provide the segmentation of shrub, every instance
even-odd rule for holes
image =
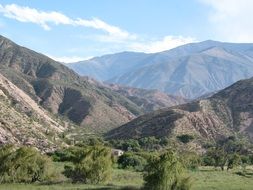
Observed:
[[[54,153],[50,154],[48,154],[52,157],[53,161],[58,162],[64,162],[69,161],[67,162],[72,162],[76,159],[77,155],[81,148],[79,147],[72,147],[68,148],[60,150],[56,150]]]
[[[7,183],[9,182],[13,183],[13,182],[17,183],[21,182],[30,183],[38,181],[45,181],[50,179],[50,175],[49,171],[51,160],[49,159],[45,156],[40,154],[36,149],[27,147],[23,147],[16,149],[12,146],[6,146],[2,148],[1,147],[0,156],[0,181],[3,182]]]
[[[110,142],[111,146],[116,148],[119,149],[126,151],[133,151],[137,152],[140,151],[141,148],[139,142],[137,140],[133,139],[130,139],[126,140],[111,140]]]
[[[214,166],[215,165],[215,161],[213,157],[208,155],[204,155],[202,159],[202,162],[204,166]]]
[[[190,184],[190,178],[188,179],[184,177],[183,176],[184,169],[182,164],[176,153],[172,151],[169,151],[157,157],[154,157],[150,159],[145,170],[146,170],[146,172],[144,176],[145,186],[144,184],[144,189],[153,190],[185,190],[190,189],[191,185]]]
[[[159,143],[160,143],[160,140],[153,136],[149,137],[146,137],[139,139],[139,142],[141,146],[142,147],[147,150],[159,149],[161,147]]]
[[[170,139],[166,137],[162,137],[159,143],[161,146],[168,146],[170,141],[168,140]]]
[[[251,164],[250,157],[246,155],[240,155],[242,164]]]
[[[133,168],[134,169],[137,171],[143,171],[144,168],[147,163],[146,159],[143,158],[143,157],[136,155],[135,155],[132,153],[127,153],[123,154],[123,155],[119,157],[118,162],[120,168],[127,169]]]
[[[70,178],[75,182],[82,182],[90,184],[96,184],[106,182],[110,177],[112,167],[111,150],[102,146],[96,146],[83,149],[85,148],[79,150],[79,151],[76,155],[76,157],[73,162],[74,166],[65,166],[65,168],[64,173],[66,177]]]
[[[231,155],[229,155],[227,166],[227,170],[232,169],[237,166],[241,164],[241,159],[240,155],[239,155],[235,153]]]
[[[176,137],[183,143],[186,144],[193,140],[195,138],[191,135],[187,134],[184,134]]]
[[[195,170],[198,169],[198,168],[201,164],[201,160],[199,155],[198,155],[194,152],[185,152],[180,154],[181,160],[182,164],[183,162],[184,167],[191,170]]]

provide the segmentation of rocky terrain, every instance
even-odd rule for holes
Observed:
[[[136,88],[114,84],[111,84],[103,82],[98,81],[90,77],[85,76],[84,79],[88,81],[92,84],[97,86],[109,88],[115,92],[116,92],[132,101],[135,104],[141,109],[143,113],[148,113],[160,109],[177,105],[185,103],[189,101],[189,100],[182,98],[182,97],[170,95],[157,90],[151,90]]]
[[[114,84],[110,84],[109,87],[110,87],[115,91],[121,94],[129,99],[141,108],[142,108],[145,113],[147,113],[161,109],[185,103],[189,100],[187,100],[179,96],[175,96],[164,93],[157,90],[152,90],[142,89],[124,86],[122,86]]]
[[[232,135],[239,134],[243,134],[249,137],[253,142],[253,78],[240,81],[214,95],[209,98],[169,108],[164,109],[148,114],[141,116],[126,124],[107,133],[107,138],[114,139],[129,139],[133,138],[136,139],[149,136],[164,137],[168,137],[171,139],[177,140],[178,136],[187,134],[193,136],[197,144],[205,142],[211,142]]]
[[[8,143],[20,145],[27,145],[34,146],[43,151],[50,151],[60,146],[64,146],[63,141],[59,137],[62,133],[64,131],[68,128],[67,125],[54,117],[48,112],[42,108],[33,100],[21,90],[12,83],[7,79],[0,74],[0,144],[4,144]]]

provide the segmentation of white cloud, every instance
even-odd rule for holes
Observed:
[[[191,37],[173,36],[165,36],[163,39],[155,41],[145,42],[142,43],[138,42],[130,44],[130,49],[132,49],[134,51],[139,51],[149,53],[154,53],[163,51],[171,49],[176,47],[182,45],[189,43],[196,42],[196,40],[195,39]]]
[[[71,57],[64,56],[60,57],[58,56],[46,55],[49,57],[53,59],[54,60],[58,61],[59,62],[66,63],[70,63],[86,60],[93,58],[91,57],[86,57],[70,56]]]
[[[90,19],[90,20],[79,18],[74,19],[67,16],[59,12],[53,11],[47,11],[47,12],[24,6],[20,6],[15,4],[3,5],[0,4],[0,13],[4,16],[21,22],[37,24],[46,30],[50,30],[52,26],[57,25],[66,25],[84,27],[92,28],[98,30],[102,31],[106,34],[98,34],[86,35],[81,39],[87,39],[96,41],[106,43],[106,46],[100,46],[100,49],[104,48],[112,53],[116,51],[140,51],[150,53],[158,52],[170,49],[188,43],[194,42],[196,40],[190,37],[174,36],[169,36],[169,35],[157,40],[153,40],[150,38],[144,38],[135,34],[130,33],[116,26],[111,25],[97,18]],[[86,59],[86,58],[76,56],[70,57],[63,57],[49,56],[58,61],[67,63],[74,62]]]
[[[109,40],[109,38],[112,40],[119,40],[132,39],[130,40],[136,39],[136,35],[128,33],[128,32],[121,29],[115,26],[110,25],[99,19],[95,18],[91,20],[78,19],[74,21],[74,24],[78,26],[82,26],[95,28],[96,29],[100,29],[108,33],[110,35],[108,36],[104,36],[107,37]],[[101,36],[103,36],[102,34]]]
[[[103,21],[97,18],[94,18],[90,20],[82,19],[80,18],[76,19],[72,19],[65,15],[61,13],[53,11],[49,12],[46,12],[42,11],[32,8],[20,6],[13,4],[2,6],[0,3],[0,13],[1,13],[6,17],[17,20],[17,21],[37,24],[44,28],[45,30],[49,30],[51,29],[50,25],[57,25],[61,24],[63,25],[82,26],[92,28],[99,30],[101,30],[108,33],[110,38],[112,38],[120,40],[134,39],[135,35],[130,34],[126,31],[123,30],[118,27],[110,25]]]
[[[228,41],[241,42],[253,42],[253,13],[252,9],[253,5],[253,0],[199,0],[212,8],[212,10],[210,13],[210,20],[213,24],[214,34],[217,34],[218,38]]]
[[[50,30],[50,28],[48,24],[51,23],[56,25],[61,24],[71,24],[71,19],[64,15],[60,13],[56,12],[47,12],[39,11],[35,9],[27,7],[23,7],[13,4],[12,4],[4,6],[0,5],[0,12],[6,17],[17,20],[21,22],[28,22],[40,25],[42,27],[46,30]]]

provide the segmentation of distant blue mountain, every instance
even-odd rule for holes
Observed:
[[[69,64],[68,66],[77,72],[82,75],[87,75],[103,81],[135,87],[147,89],[157,89],[170,94],[177,95],[187,98],[195,98],[224,88],[239,80],[248,78],[253,76],[253,44],[226,43],[208,40],[203,42],[184,45],[167,51],[151,54],[128,52],[114,54],[97,57],[87,61]]]
[[[127,72],[129,72],[146,64],[141,61],[150,55],[148,54],[143,53],[127,52],[122,52],[120,53],[105,55],[100,57],[96,57],[86,61],[82,61],[74,63],[66,64],[66,65],[74,70],[81,75],[91,77],[101,81],[104,81],[117,76],[122,75]]]

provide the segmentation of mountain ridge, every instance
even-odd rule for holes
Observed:
[[[106,137],[110,139],[137,139],[150,136],[161,137],[167,137],[177,142],[177,136],[188,134],[194,137],[194,142],[199,145],[202,145],[207,142],[214,142],[229,136],[241,134],[247,137],[253,142],[253,108],[253,78],[250,79],[241,80],[208,98],[168,108],[163,109],[141,116],[126,124],[107,133]]]
[[[193,99],[212,92],[220,90],[230,85],[239,80],[249,78],[253,76],[252,65],[253,67],[253,43],[232,43],[213,41],[210,40],[196,43],[192,43],[177,47],[173,49],[161,52],[149,54],[135,54],[136,58],[130,58],[133,57],[134,52],[126,52],[122,58],[114,61],[114,55],[112,54],[108,55],[110,59],[93,58],[91,62],[89,60],[82,62],[67,65],[75,70],[75,67],[82,68],[85,72],[85,74],[96,78],[96,77],[109,83],[124,85],[137,88],[150,89],[156,89],[169,94],[183,97],[189,99]],[[100,72],[110,72],[114,68],[122,67],[123,68],[130,63],[132,68],[126,69],[124,73],[120,72],[117,73],[113,72],[112,77],[100,77]],[[100,70],[98,73],[89,71],[86,67],[93,68],[94,61],[98,65]],[[109,68],[103,66],[107,64],[113,66]],[[124,62],[124,58],[128,58],[128,62]],[[116,58],[119,54],[115,54]]]
[[[102,131],[108,128],[112,128],[128,121],[143,112],[132,102],[126,98],[108,88],[94,85],[90,83],[65,66],[41,54],[18,45],[4,37],[0,37],[0,73],[2,74],[17,86],[24,91],[37,102],[54,114],[59,114],[66,117],[72,121],[79,125],[88,127],[92,129]]]

